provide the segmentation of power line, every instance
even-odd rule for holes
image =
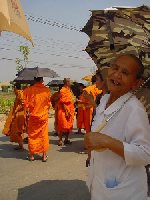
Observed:
[[[78,52],[83,53],[83,50],[79,49],[81,50],[77,50],[77,47],[71,46],[70,48],[66,48],[66,47],[65,43],[64,45],[61,45],[61,47],[56,46],[59,44],[56,43],[52,44],[54,43],[50,43],[50,45],[44,45],[44,49],[45,47],[48,48],[54,49],[58,47],[60,51],[61,50],[69,51],[69,53],[72,49],[74,55],[75,52],[80,53]],[[36,48],[38,47],[42,47],[42,51],[43,50],[43,46],[41,45],[41,41],[39,46],[39,44],[37,45],[36,46],[36,47],[32,49],[34,52],[34,49],[39,50],[41,50],[41,48]],[[13,43],[16,41],[7,39],[4,41]],[[9,44],[1,44],[4,45],[11,46]],[[65,51],[64,53],[66,53]]]
[[[71,52],[70,51],[70,48],[65,48],[65,46],[60,47],[56,46],[53,44],[50,45],[46,46],[45,45],[44,48],[50,48],[50,50],[53,49],[59,48],[59,50],[63,50]],[[43,47],[43,46],[42,45],[38,45],[35,47],[42,47],[40,48],[33,48],[32,51],[33,53],[35,49],[37,50],[35,51],[40,50],[38,51],[43,50],[43,48]],[[83,50],[77,51],[79,50],[73,49],[71,47],[71,49],[73,52],[73,53],[77,52],[76,53],[83,53]],[[11,47],[12,45],[4,43],[3,43],[0,45],[7,46]],[[5,40],[10,42],[13,43],[14,43],[13,39],[12,41],[10,40]],[[61,53],[65,53],[67,52],[63,52]],[[81,54],[77,54],[79,55]]]
[[[42,16],[41,17],[37,17],[29,14],[26,14],[27,20],[29,20],[33,22],[39,23],[50,26],[54,26],[59,28],[68,29],[68,30],[80,32],[80,31],[82,28],[83,27],[79,28],[73,25],[70,25],[58,22],[59,21],[55,21],[52,19],[48,19]]]
[[[31,61],[32,60],[28,61],[29,63],[38,64],[43,65],[41,64],[45,65],[52,67],[56,67],[54,68],[58,67],[67,68],[77,68],[82,69],[95,67],[93,66],[85,67],[78,65],[63,64],[55,63],[51,64],[51,66],[50,65],[49,63],[45,62]],[[1,59],[0,57],[1,62],[3,60],[11,61],[15,61],[15,59],[11,58],[2,57]],[[19,60],[24,61],[22,59]]]
[[[66,57],[76,59],[88,60],[92,58],[88,57],[90,58],[85,58],[77,56],[67,55],[60,54],[56,53],[58,54],[54,53],[46,53],[49,55],[59,57]],[[0,49],[3,50],[12,51],[12,49],[1,47]],[[45,55],[45,53],[39,52],[34,51],[33,53],[43,55]],[[14,50],[13,48],[14,51],[18,51],[19,53],[19,50]],[[62,53],[66,53],[64,52],[59,52]]]
[[[71,48],[75,47],[76,48],[85,48],[85,45],[81,44],[78,43],[78,44],[74,42],[67,42],[63,40],[59,40],[51,38],[47,38],[47,40],[39,39],[38,38],[42,38],[41,37],[34,37],[33,38],[34,41],[35,39],[36,38],[38,39],[38,41],[41,45],[42,42],[48,44],[54,44],[64,46],[69,46],[70,47],[71,45]],[[11,40],[7,38],[5,41],[11,42],[15,42],[17,41]],[[16,36],[17,40],[18,43],[18,36]],[[36,44],[36,46],[39,46],[39,44]],[[23,41],[19,41],[20,43]]]

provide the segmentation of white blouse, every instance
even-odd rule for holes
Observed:
[[[147,178],[146,171],[144,166],[150,163],[150,127],[147,114],[142,104],[138,100],[135,96],[131,97],[131,93],[127,93],[118,99],[105,110],[106,104],[109,98],[109,94],[107,94],[102,97],[100,105],[97,107],[96,112],[92,126],[92,130],[93,132],[97,129],[99,125],[105,118],[109,118],[113,113],[121,107],[121,110],[114,115],[103,129],[101,132],[119,140],[123,142],[124,146],[124,151],[125,161],[123,158],[109,150],[106,150],[102,152],[92,151],[90,165],[88,168],[88,177],[87,184],[91,193],[91,199],[94,200],[147,200]],[[129,100],[126,102],[127,98]],[[125,105],[122,107],[123,103]]]

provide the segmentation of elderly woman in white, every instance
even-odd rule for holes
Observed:
[[[88,168],[88,179],[87,183],[91,193],[91,200],[147,200],[147,178],[145,166],[150,163],[150,127],[147,114],[143,106],[134,95],[130,92],[134,90],[141,84],[141,76],[144,70],[144,68],[140,60],[136,56],[129,54],[125,55],[122,55],[115,59],[108,71],[108,76],[107,80],[110,93],[103,96],[101,102],[96,111],[96,115],[92,124],[92,133],[86,134],[85,139],[85,143],[88,149],[92,151],[91,154],[90,165]],[[104,120],[110,118],[111,118],[101,132],[97,132],[99,126]]]

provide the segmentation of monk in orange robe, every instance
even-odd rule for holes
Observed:
[[[64,144],[71,144],[70,140],[68,140],[69,135],[71,132],[73,127],[74,117],[74,109],[73,94],[70,88],[71,84],[71,80],[69,78],[65,78],[64,81],[64,85],[60,91],[59,97],[58,108],[58,130],[59,138],[58,145],[61,146],[62,146],[63,142],[62,141],[62,135],[64,132],[65,136]]]
[[[13,142],[18,143],[19,146],[15,147],[15,150],[23,150],[23,143],[24,133],[26,130],[26,117],[24,109],[23,92],[23,90],[21,90],[21,86],[20,84],[16,84],[15,87],[15,92],[16,98],[14,104],[14,105],[10,111],[10,112],[7,119],[6,118],[6,122],[4,126],[3,133],[4,134],[8,136],[10,136],[10,141]]]
[[[54,119],[55,119],[54,123],[55,135],[58,135],[58,109],[59,95],[61,89],[63,85],[60,85],[59,88],[59,90],[52,95],[51,98],[51,104],[55,111],[55,114]]]
[[[58,112],[57,105],[59,97],[59,92],[55,92],[51,97],[51,104],[55,112],[54,117],[54,125],[55,133],[57,136],[57,122],[58,116],[57,118]]]
[[[28,125],[29,113],[28,108],[28,102],[29,102],[31,97],[30,96],[29,94],[31,94],[27,91],[30,90],[30,86],[32,86],[33,84],[33,83],[29,86],[26,86],[23,91],[24,100],[24,104],[27,106],[24,107],[26,115],[26,123],[28,128]],[[25,144],[28,144],[28,137],[25,137],[23,141]],[[27,133],[28,129],[26,132],[28,135],[28,131]]]
[[[84,113],[85,108],[85,104],[83,102],[83,97],[84,99],[83,94],[83,89],[86,87],[82,84],[79,85],[80,94],[77,100],[77,126],[78,130],[77,134],[81,134],[81,132],[82,134],[81,129],[85,129],[85,125],[86,126],[83,119],[84,119],[85,115],[84,117],[85,111]]]
[[[96,76],[93,76],[92,79],[92,85],[89,86],[84,89],[83,88],[83,92],[81,96],[80,95],[79,107],[79,111],[78,115],[77,120],[78,127],[80,127],[83,123],[85,128],[86,133],[89,133],[91,128],[92,115],[93,111],[93,106],[87,97],[87,93],[88,95],[91,94],[95,102],[96,98],[96,96],[102,92],[102,90],[99,90],[96,86],[95,84],[96,80]]]
[[[41,77],[37,77],[39,78],[35,78],[35,83],[34,85],[29,87],[26,92],[25,106],[29,113],[28,126],[28,141],[29,155],[28,159],[31,161],[34,161],[34,154],[38,154],[42,153],[43,154],[42,159],[43,163],[47,161],[47,154],[49,147],[48,127],[48,116],[50,105],[50,91],[43,83],[43,78]]]

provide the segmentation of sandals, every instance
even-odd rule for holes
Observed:
[[[29,157],[31,156],[27,156],[26,159],[29,161],[34,161],[36,159]]]
[[[32,158],[29,156],[26,157],[27,160],[32,162],[35,161],[34,157]],[[47,162],[48,158],[48,157],[47,155],[45,160],[42,156],[42,162]]]
[[[86,161],[86,167],[89,167],[90,165],[90,160],[88,158]]]
[[[48,158],[48,156],[46,156],[46,159],[42,158],[42,162],[47,162]]]
[[[13,148],[15,149],[13,150],[18,150],[16,151],[21,150],[23,151],[25,149],[23,147],[17,146]]]
[[[23,142],[25,143],[23,144],[28,144],[28,137],[27,137],[25,138],[24,138]]]
[[[73,143],[69,140],[64,140],[64,145],[68,144],[71,145]]]
[[[62,141],[58,141],[58,146],[62,146],[63,144],[63,142]]]
[[[86,148],[84,148],[84,150],[79,152],[79,154],[88,154],[88,152]]]

